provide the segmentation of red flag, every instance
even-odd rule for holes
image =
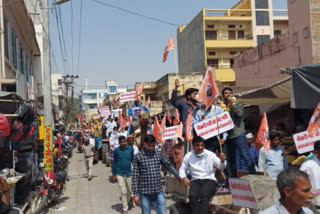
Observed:
[[[166,126],[166,112],[161,122],[160,126],[163,133],[164,133]]]
[[[80,114],[76,114],[76,117],[80,119],[81,119],[81,115]]]
[[[188,115],[185,126],[185,136],[187,140],[187,141],[191,142],[193,138],[192,129],[192,112],[189,112]]]
[[[260,143],[261,144],[265,147],[265,151],[269,152],[270,148],[269,130],[268,125],[267,117],[265,112],[264,111],[262,118],[259,129],[257,135],[256,139],[256,143]]]
[[[148,96],[147,103],[147,107],[150,108],[151,103],[150,96]]]
[[[173,120],[173,124],[174,126],[178,124],[180,122],[180,118],[178,109],[176,108],[175,107],[174,115],[175,119]]]
[[[118,117],[118,121],[120,125],[122,122],[122,114],[119,108]]]
[[[206,105],[206,109],[209,109],[212,104],[213,104],[215,99],[219,94],[218,88],[214,80],[212,73],[212,69],[209,65],[207,68],[207,71],[204,79],[200,87],[200,89],[196,97],[197,100],[205,105]]]
[[[152,134],[156,139],[158,141],[162,143],[162,144],[164,143],[163,136],[160,125],[159,126],[159,122],[156,116],[155,117],[154,124],[152,132]]]
[[[183,125],[184,124],[180,123],[177,129],[176,133],[179,138],[183,141],[184,140],[183,135]]]
[[[117,103],[118,110],[119,108],[120,110],[120,104],[121,106],[120,102],[120,98]]]
[[[174,41],[173,36],[171,36],[164,51],[163,58],[163,64],[167,59],[167,58],[169,51],[170,50],[174,49]]]
[[[170,111],[167,111],[167,119],[171,125],[172,121],[172,120]]]
[[[320,127],[320,102],[315,109],[311,118],[309,122],[307,130],[310,136],[315,136],[316,132],[319,131]]]
[[[136,87],[136,97],[135,95],[136,100],[140,100],[139,101],[141,100],[141,96],[143,89],[143,83],[139,83],[141,84],[137,84]]]

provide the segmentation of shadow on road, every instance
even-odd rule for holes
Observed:
[[[120,213],[123,213],[122,204],[123,203],[117,203],[119,204],[112,205],[112,209]]]

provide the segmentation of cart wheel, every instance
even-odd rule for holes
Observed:
[[[174,204],[169,207],[169,214],[191,214],[191,210],[189,209],[188,208],[188,204],[186,204],[182,202],[178,202]]]

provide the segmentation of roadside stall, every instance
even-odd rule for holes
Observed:
[[[10,205],[20,207],[29,200],[29,196],[32,189],[32,185],[37,179],[39,173],[38,164],[38,155],[35,143],[38,135],[37,125],[34,114],[35,110],[32,101],[24,100],[14,93],[0,92],[0,117],[3,119],[1,124],[0,147],[0,176],[6,179],[7,182],[10,186]]]

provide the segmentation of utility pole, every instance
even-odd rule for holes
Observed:
[[[65,75],[67,76],[63,76],[63,82],[61,82],[65,85],[66,95],[66,108],[65,123],[66,127],[68,125],[69,117],[71,106],[73,106],[73,101],[74,87],[72,85],[75,79],[79,78],[79,76],[77,75]],[[70,106],[69,99],[69,87],[73,88],[72,89],[72,103]]]

